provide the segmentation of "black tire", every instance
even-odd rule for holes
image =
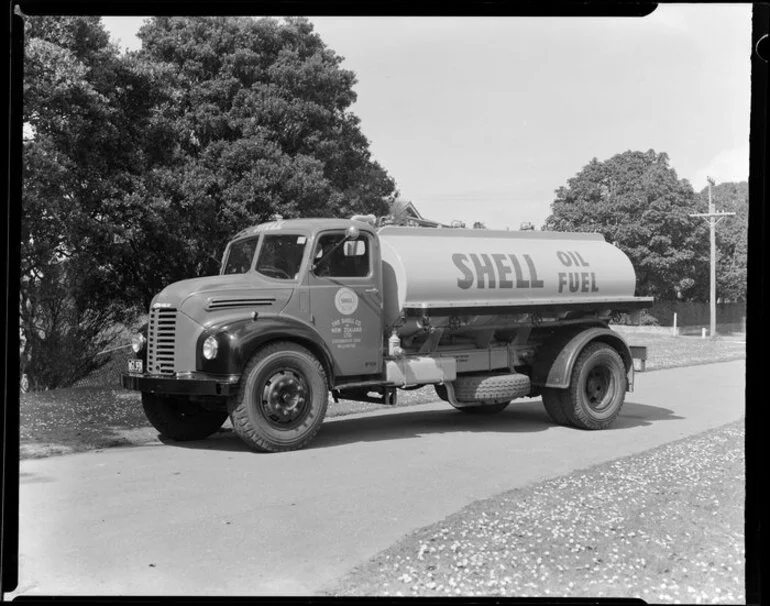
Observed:
[[[145,414],[151,423],[162,436],[178,441],[186,441],[201,440],[216,432],[222,425],[227,418],[227,413],[222,411],[213,411],[205,409],[199,404],[178,396],[169,396],[147,393],[142,393],[142,403]]]
[[[300,449],[309,443],[320,429],[326,413],[328,402],[328,386],[323,366],[312,353],[303,347],[291,342],[278,342],[269,345],[258,352],[247,365],[242,375],[239,392],[228,404],[232,424],[237,435],[254,450],[261,452],[280,452]]]
[[[567,393],[567,389],[543,388],[542,399],[546,411],[548,415],[556,424],[563,425],[571,425],[564,411],[566,407],[564,403]]]
[[[562,409],[568,422],[578,428],[592,430],[608,428],[619,414],[625,398],[626,378],[625,366],[618,352],[610,346],[604,343],[594,342],[585,347],[578,357],[572,370],[570,384],[563,397]]]
[[[515,398],[527,395],[531,390],[529,377],[523,374],[512,373],[510,374],[485,374],[460,376],[454,382],[455,397],[458,401],[465,402],[481,401],[489,404],[508,403]]]
[[[457,401],[478,404],[471,406],[456,406],[455,408],[465,413],[480,415],[499,413],[509,405],[512,399],[529,394],[530,388],[530,381],[528,376],[514,373],[512,374],[495,374],[471,375],[458,377],[453,384]],[[436,384],[435,388],[437,395],[444,401],[449,401],[446,386]]]
[[[478,414],[501,412],[511,401],[504,401],[493,404],[486,404],[477,406],[455,407],[458,410]],[[436,393],[440,399],[446,402],[449,402],[448,394],[446,386],[443,384],[435,384],[434,386]]]
[[[498,413],[505,409],[510,402],[500,402],[493,404],[486,404],[475,406],[459,407],[455,407],[456,409],[469,414],[493,414]],[[434,387],[438,397],[444,401],[449,402],[446,386],[442,384],[435,384]]]

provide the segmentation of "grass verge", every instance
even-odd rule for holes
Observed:
[[[20,441],[22,458],[37,457],[85,451],[109,447],[157,442],[157,433],[149,424],[142,410],[139,394],[119,387],[119,375],[125,365],[125,356],[116,356],[114,363],[101,370],[100,375],[108,386],[93,385],[24,394],[20,395]],[[637,333],[626,336],[630,344],[648,346],[647,371],[667,368],[740,359],[745,358],[745,343],[730,338],[706,339]],[[337,403],[330,402],[327,417],[334,417],[380,409],[381,405],[341,400]],[[397,406],[404,407],[436,401],[435,391],[431,386],[412,391],[400,391]],[[229,432],[229,420],[222,429]]]

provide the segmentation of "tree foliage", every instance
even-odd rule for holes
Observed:
[[[120,108],[132,100],[119,98],[114,87],[118,72],[118,55],[97,17],[73,17],[60,19],[32,18],[26,22],[25,35],[23,176],[22,181],[22,216],[20,240],[21,282],[20,286],[21,370],[28,375],[32,388],[47,388],[67,385],[109,360],[95,355],[114,340],[110,328],[123,316],[115,302],[109,256],[97,254],[108,247],[110,236],[103,208],[118,195],[131,154],[131,146]]]
[[[121,55],[96,17],[31,17],[25,22],[24,121],[20,312],[24,346],[21,365],[35,387],[52,387],[70,383],[93,366],[96,353],[113,338],[102,330],[118,321],[129,322],[137,310],[146,310],[152,296],[171,281],[216,272],[226,241],[245,226],[265,221],[276,213],[288,218],[303,216],[346,216],[363,213],[386,214],[396,188],[384,169],[372,159],[357,117],[348,110],[355,99],[355,74],[340,67],[342,59],[327,48],[306,19],[192,18],[153,18],[141,28],[142,50]],[[45,370],[58,359],[56,372]]]
[[[601,232],[608,241],[616,244],[631,260],[637,274],[637,295],[664,299],[702,299],[708,297],[708,243],[707,228],[702,219],[697,220],[688,215],[697,211],[697,198],[688,181],[679,179],[669,164],[667,154],[650,151],[626,151],[601,163],[595,158],[556,192],[556,199],[552,204],[552,213],[546,220],[544,229],[559,231]]]

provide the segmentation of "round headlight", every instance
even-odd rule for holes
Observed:
[[[203,356],[208,360],[214,359],[216,357],[218,350],[218,342],[214,336],[210,336],[204,340],[202,350]]]
[[[131,345],[133,351],[138,354],[145,348],[146,340],[142,333],[137,333],[132,336],[132,340]]]

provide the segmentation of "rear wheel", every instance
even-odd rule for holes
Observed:
[[[228,417],[226,412],[207,410],[199,404],[178,396],[172,396],[146,393],[142,393],[142,403],[145,414],[151,423],[163,436],[179,441],[201,440],[216,432]]]
[[[239,392],[229,404],[230,416],[235,431],[252,449],[263,452],[274,452],[300,449],[310,442],[321,427],[328,404],[328,388],[323,365],[306,349],[292,342],[278,342],[267,346],[256,354],[246,367],[242,376]]]
[[[618,352],[608,344],[596,342],[586,346],[577,359],[571,375],[570,385],[562,397],[562,409],[567,421],[578,428],[587,429],[603,429],[611,425],[619,414],[624,401],[626,383],[625,366]]]

